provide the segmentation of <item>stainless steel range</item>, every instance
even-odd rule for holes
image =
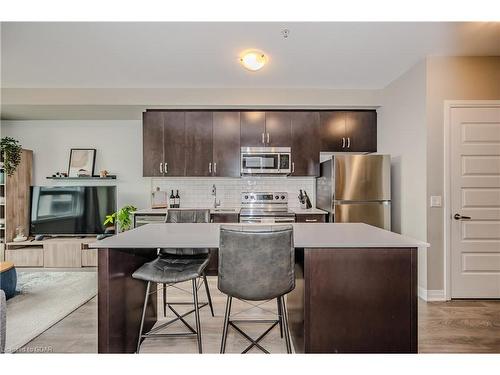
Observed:
[[[241,195],[241,200],[240,223],[291,223],[295,222],[295,214],[288,209],[288,194],[285,192],[243,192]]]

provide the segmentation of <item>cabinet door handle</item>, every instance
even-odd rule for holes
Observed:
[[[350,148],[350,137],[348,137],[347,140],[347,148]]]
[[[270,136],[268,132],[267,134],[267,141],[268,145],[270,141]]]
[[[262,133],[262,143],[266,144],[265,143],[265,133]]]
[[[309,222],[317,222],[317,219],[307,219],[304,221]]]
[[[167,174],[168,174],[168,163],[165,162],[164,165],[164,173]]]
[[[214,176],[217,172],[217,169],[216,168],[217,164],[218,163],[214,162],[213,170],[214,172]]]
[[[292,172],[293,174],[295,170],[295,166],[293,161],[292,163]]]
[[[161,161],[160,166],[160,174],[163,174],[163,164]]]
[[[345,137],[343,137],[342,140],[342,148],[345,148]]]
[[[212,164],[210,161],[209,166],[209,173],[212,173]]]

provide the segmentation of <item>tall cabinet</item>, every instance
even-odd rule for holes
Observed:
[[[23,149],[20,163],[12,175],[8,176],[5,172],[2,165],[1,171],[3,174],[3,181],[0,185],[0,219],[0,236],[1,240],[0,249],[1,251],[0,258],[4,259],[5,244],[12,241],[16,234],[16,228],[21,228],[25,234],[29,233],[30,197],[30,187],[32,183],[32,174],[33,152],[30,150]]]

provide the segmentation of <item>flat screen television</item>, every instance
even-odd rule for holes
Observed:
[[[31,190],[31,208],[30,235],[77,236],[103,234],[105,230],[103,223],[106,216],[116,211],[116,186],[33,186]]]

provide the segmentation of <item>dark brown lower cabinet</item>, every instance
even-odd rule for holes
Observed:
[[[417,248],[313,248],[311,249],[296,249],[296,287],[287,297],[290,328],[296,351],[308,353],[417,353]]]
[[[321,223],[326,222],[326,214],[296,214],[296,222],[305,223]]]
[[[146,289],[146,282],[132,278],[131,275],[143,264],[157,258],[157,249],[98,249],[98,353],[134,353],[136,349],[139,330]],[[150,298],[147,307],[145,320],[144,331],[149,331],[157,321],[157,298]],[[156,290],[156,283],[152,283],[151,290]]]

